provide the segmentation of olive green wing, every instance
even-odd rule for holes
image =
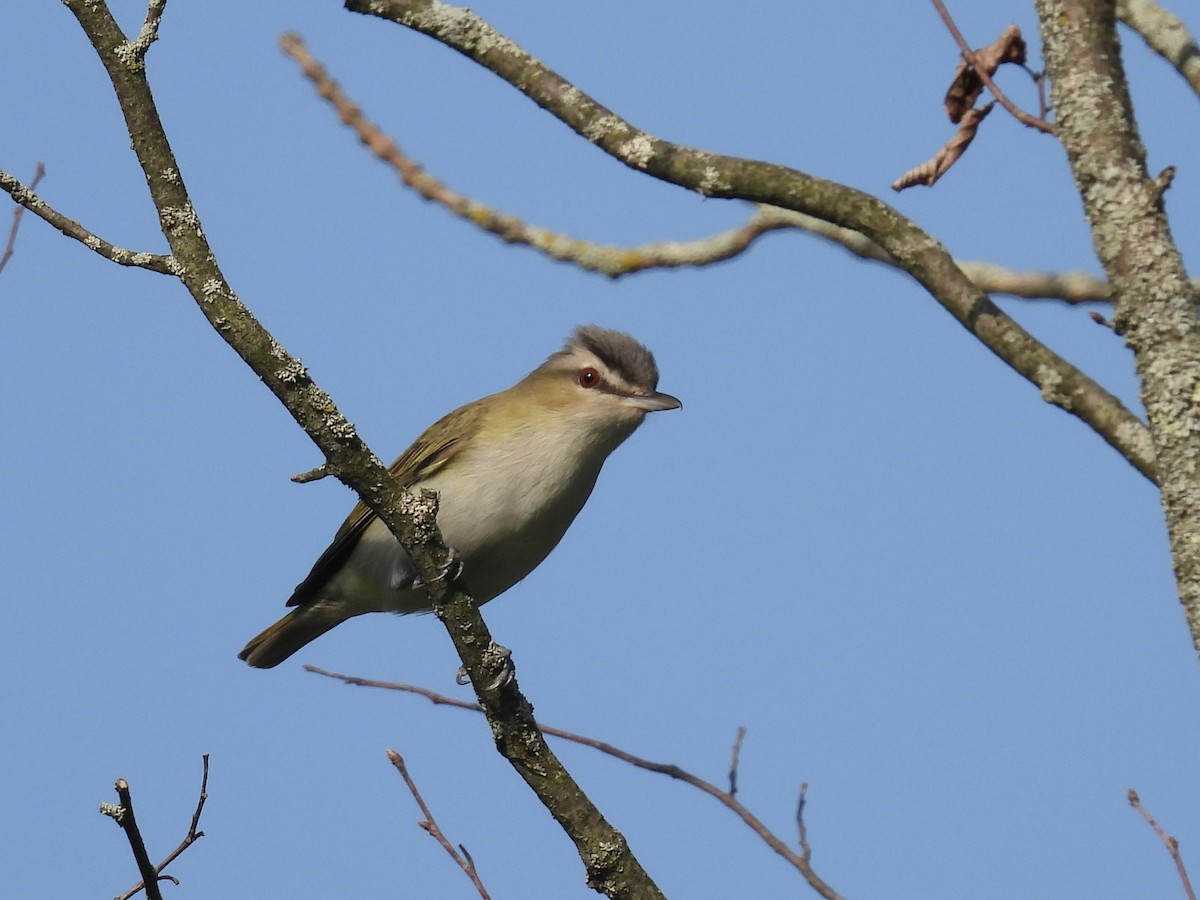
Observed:
[[[310,572],[296,588],[287,602],[286,606],[299,606],[316,599],[326,582],[344,565],[367,528],[377,516],[360,500],[338,530],[332,542],[314,564]],[[438,441],[430,441],[424,435],[390,465],[389,472],[396,481],[406,488],[431,476],[462,450],[466,443],[459,437]]]

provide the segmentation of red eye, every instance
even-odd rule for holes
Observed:
[[[594,388],[600,383],[600,375],[596,369],[589,367],[579,371],[578,376],[578,383],[585,388]]]

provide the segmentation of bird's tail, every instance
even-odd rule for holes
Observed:
[[[250,640],[239,654],[239,658],[256,668],[270,668],[276,666],[306,645],[341,622],[344,618],[319,615],[317,610],[309,607],[293,610]]]

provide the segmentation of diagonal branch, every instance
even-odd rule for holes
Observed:
[[[386,753],[389,759],[401,776],[425,818],[418,825],[434,838],[467,875],[483,900],[490,900],[490,896],[480,878],[469,853],[460,844],[460,849],[456,849],[445,836],[411,776],[403,759],[396,750],[388,749]]]
[[[1094,247],[1114,289],[1114,327],[1131,347],[1156,454],[1162,503],[1168,527],[1177,588],[1196,650],[1200,654],[1200,319],[1197,315],[1197,293],[1189,281],[1183,259],[1173,239],[1162,202],[1162,188],[1169,180],[1150,177],[1125,78],[1111,0],[1037,0],[1048,73],[1051,79],[1058,135],[1066,152],[1092,233]]]
[[[116,781],[115,786],[119,799],[119,804],[103,803],[100,807],[101,813],[110,816],[121,826],[127,838],[143,881],[148,900],[163,900],[158,883],[158,873],[149,858],[147,850],[135,817],[129,784],[125,779],[121,778]]]
[[[1200,97],[1200,49],[1195,38],[1180,19],[1152,0],[1117,0],[1117,15],[1120,21],[1137,32],[1154,52],[1160,55],[1180,73],[1196,93]]]
[[[122,266],[143,268],[162,274],[174,274],[172,257],[125,249],[100,238],[75,221],[53,209],[34,193],[31,187],[27,187],[7,172],[0,171],[0,189],[9,194],[16,203],[38,216],[67,236],[73,238],[100,255]]]
[[[862,233],[882,249],[936,298],[958,321],[1007,364],[1039,388],[1044,399],[1084,421],[1152,482],[1157,477],[1154,451],[1145,426],[1120,400],[1025,331],[959,269],[942,244],[890,206],[863,192],[780,165],[715,154],[668,142],[638,129],[558,75],[471,12],[433,0],[346,0],[347,9],[388,19],[433,37],[495,73],[592,143],[631,168],[710,197],[747,200],[787,208]]]
[[[604,245],[575,238],[532,225],[455,191],[403,152],[397,143],[364,115],[360,107],[347,96],[319,62],[311,55],[298,35],[288,32],[281,37],[281,46],[300,66],[321,97],[330,103],[343,123],[352,128],[362,143],[377,157],[395,170],[404,184],[426,200],[437,203],[455,215],[507,242],[529,246],[556,260],[570,262],[585,270],[598,272],[615,278],[647,269],[705,265],[730,258],[743,252],[760,236],[768,231],[791,227],[786,221],[757,213],[744,225],[711,237],[691,242],[661,242],[634,248]]]
[[[370,120],[306,48],[299,36],[289,33],[280,38],[284,51],[297,61],[318,92],[367,148],[396,171],[403,183],[424,199],[439,204],[458,217],[507,241],[526,245],[552,258],[615,278],[649,269],[707,265],[739,256],[764,234],[780,230],[804,230],[839,244],[861,258],[882,262],[897,268],[895,260],[862,233],[803,214],[767,205],[758,205],[750,218],[741,226],[700,239],[684,242],[657,242],[634,247],[604,245],[557,233],[525,222],[453,190],[401,150],[400,145]],[[1019,272],[990,263],[958,261],[959,266],[983,291],[1031,299],[1056,299],[1070,304],[1110,300],[1110,290],[1105,280],[1080,272]]]
[[[199,839],[205,836],[204,832],[198,830],[200,820],[207,797],[207,786],[209,770],[209,753],[202,756],[203,765],[202,778],[197,805],[192,817],[187,833],[179,845],[155,868],[155,872],[161,874],[163,870]],[[128,900],[144,889],[147,883],[143,880],[120,896],[116,900]]]
[[[804,830],[802,813],[805,785],[802,789],[800,807],[796,815],[801,831],[801,853],[796,853],[736,798],[736,781],[737,759],[745,729],[739,729],[730,766],[730,790],[726,791],[674,764],[658,763],[633,755],[606,742],[543,724],[540,729],[545,734],[595,749],[635,767],[667,776],[683,782],[713,797],[733,812],[773,850],[797,869],[813,889],[828,900],[839,900],[840,895],[815,872],[810,863],[811,853]],[[306,671],[332,678],[354,686],[364,686],[409,693],[424,697],[436,705],[444,705],[475,712],[484,712],[479,705],[465,702],[416,685],[368,679],[331,672],[311,665],[304,665]]]
[[[1176,838],[1167,834],[1142,803],[1139,796],[1135,790],[1131,788],[1127,792],[1127,798],[1132,806],[1138,810],[1166,847],[1174,862],[1183,887],[1188,900],[1196,900],[1196,895],[1191,885],[1189,876],[1179,851],[1179,845]]]
[[[631,852],[623,836],[607,822],[550,751],[533,718],[532,708],[512,679],[499,677],[511,664],[498,649],[470,596],[446,584],[441,574],[449,569],[449,555],[436,526],[437,497],[429,491],[416,497],[401,489],[302,365],[267,332],[236,295],[218,267],[161,122],[140,55],[123,34],[103,0],[63,0],[79,22],[109,76],[172,255],[178,276],[214,329],[253,370],[324,453],[328,470],[357,492],[404,546],[429,590],[435,613],[443,620],[491,724],[496,745],[532,788],[577,846],[586,867],[589,884],[613,897],[658,897],[663,896]],[[161,10],[161,0],[154,0],[151,8]]]
[[[25,207],[17,204],[13,211],[13,215],[8,238],[5,245],[3,253],[0,257],[0,271],[1,273],[13,255],[16,241]],[[39,161],[36,166],[34,177],[30,183],[28,190],[32,193],[45,174],[45,167],[43,162]]]

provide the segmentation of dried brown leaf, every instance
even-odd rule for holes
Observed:
[[[1018,26],[1010,24],[1000,36],[990,45],[974,52],[974,67],[964,59],[960,61],[944,101],[947,114],[953,123],[959,123],[976,102],[984,87],[976,68],[983,69],[990,78],[1000,65],[1009,62],[1023,64],[1026,59],[1026,45]]]
[[[899,191],[918,184],[932,186],[962,155],[975,137],[979,125],[990,112],[994,104],[989,102],[985,107],[968,109],[963,117],[956,133],[934,157],[905,173],[890,186],[895,190]]]

